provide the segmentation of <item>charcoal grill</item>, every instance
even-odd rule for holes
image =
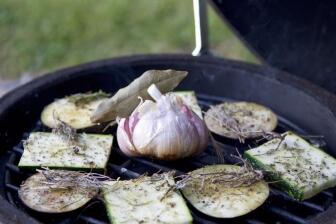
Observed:
[[[31,175],[34,171],[20,170],[17,165],[23,151],[22,140],[26,139],[31,131],[47,130],[41,123],[39,117],[43,107],[54,100],[74,93],[101,90],[113,93],[130,82],[145,71],[149,69],[168,69],[185,70],[189,72],[189,76],[180,84],[179,89],[196,91],[198,100],[203,110],[207,110],[208,106],[227,100],[243,100],[256,102],[271,108],[279,117],[279,124],[276,131],[281,132],[292,130],[303,135],[323,135],[324,139],[312,139],[331,155],[336,156],[336,97],[317,86],[287,73],[265,66],[253,65],[209,56],[195,57],[188,55],[141,55],[128,57],[103,60],[61,70],[48,74],[29,83],[5,95],[0,101],[0,223],[55,223],[59,224],[74,223],[83,223],[100,224],[109,223],[103,203],[97,199],[93,200],[84,207],[72,212],[54,215],[35,212],[24,206],[18,197],[18,189],[21,182]],[[233,219],[214,219],[197,211],[189,204],[195,223],[248,223],[252,224],[271,223],[334,223],[336,207],[334,203],[336,199],[336,188],[326,190],[314,197],[303,202],[295,201],[279,190],[272,188],[270,196],[260,208],[244,216]],[[135,178],[144,173],[154,173],[160,171],[168,171],[173,169],[179,172],[186,172],[205,165],[219,163],[211,143],[205,152],[195,158],[172,162],[163,162],[141,158],[129,158],[121,153],[115,140],[113,147],[113,151],[106,170],[107,175],[124,179]],[[206,32],[206,22],[202,19],[206,14],[203,3],[195,0],[195,13],[198,24],[196,32],[197,46],[193,55],[205,55],[209,54]],[[236,153],[236,147],[241,153],[255,143],[252,141],[242,144],[215,135],[215,140],[223,144],[223,152],[226,162],[231,163],[238,162],[230,155]],[[112,128],[109,132],[116,133]]]
[[[194,57],[187,55],[146,55],[99,61],[55,72],[27,84],[5,96],[0,102],[0,113],[1,167],[0,171],[1,183],[0,212],[10,211],[11,216],[1,213],[6,223],[35,223],[35,220],[45,223],[85,223],[100,224],[108,222],[103,203],[98,200],[93,201],[77,211],[59,215],[47,215],[35,212],[24,206],[18,198],[17,191],[20,183],[33,172],[19,170],[17,164],[22,152],[22,140],[26,139],[31,131],[44,130],[39,119],[40,114],[44,106],[56,99],[74,93],[100,89],[110,92],[114,92],[148,69],[166,69],[170,68],[189,71],[189,76],[182,83],[179,88],[184,90],[191,89],[195,90],[200,104],[203,110],[207,109],[209,105],[218,103],[224,100],[243,100],[254,101],[272,108],[278,115],[280,119],[277,131],[294,130],[300,134],[321,135],[326,137],[320,142],[328,153],[336,156],[336,141],[335,137],[336,123],[336,97],[314,85],[300,79],[270,68],[211,57]],[[240,218],[227,220],[228,223],[304,223],[332,208],[332,204],[336,200],[334,188],[324,191],[313,198],[303,202],[294,201],[281,191],[272,188],[271,194],[266,203],[255,211]],[[113,147],[113,152],[107,167],[107,174],[112,177],[134,178],[146,172],[151,173],[175,169],[181,172],[185,172],[205,165],[217,163],[218,161],[211,143],[205,152],[195,158],[174,162],[162,162],[140,158],[129,158],[120,153],[116,142]],[[249,142],[244,145],[216,136],[216,140],[224,144],[223,151],[228,163],[237,162],[229,155],[235,152],[235,146],[242,152],[253,142]],[[223,220],[211,218],[198,212],[189,205],[196,223],[222,223]],[[22,218],[28,216],[32,218]]]

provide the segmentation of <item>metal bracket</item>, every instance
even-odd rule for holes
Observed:
[[[195,48],[192,53],[193,56],[211,55],[211,53],[209,49],[208,30],[208,25],[207,8],[207,4],[206,0],[193,0],[194,17],[195,31]]]

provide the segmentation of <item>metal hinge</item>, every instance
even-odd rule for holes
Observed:
[[[207,4],[206,0],[193,0],[194,17],[195,31],[195,48],[192,53],[193,56],[211,55],[211,53],[209,49],[208,30],[208,25],[207,8]]]

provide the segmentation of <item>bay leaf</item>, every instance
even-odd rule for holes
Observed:
[[[148,70],[139,77],[132,81],[129,85],[125,87],[120,89],[115,95],[99,104],[99,105],[91,117],[91,121],[97,123],[110,121],[115,120],[117,116],[122,117],[128,117],[140,102],[138,98],[139,96],[145,99],[151,99],[147,91],[148,87],[154,83],[163,94],[173,90],[187,75],[187,71],[165,70]]]

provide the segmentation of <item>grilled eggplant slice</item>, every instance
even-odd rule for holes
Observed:
[[[38,167],[63,168],[76,169],[104,169],[107,163],[111,150],[113,139],[113,135],[87,134],[83,133],[78,135],[76,142],[71,142],[64,138],[63,136],[52,133],[40,132],[32,132],[28,139],[24,144],[24,151],[18,165],[20,168],[27,167],[35,168]]]
[[[178,224],[187,223],[192,223],[192,217],[187,206],[182,196],[177,192],[171,190],[171,186],[174,184],[174,180],[171,174],[167,173],[158,175],[150,177],[141,177],[137,179],[122,181],[113,181],[109,182],[109,187],[103,188],[104,200],[111,223],[117,224],[122,223],[174,223]]]
[[[60,99],[56,100],[44,108],[41,115],[41,120],[44,125],[50,128],[55,128],[57,125],[57,119],[61,120],[70,126],[75,129],[86,129],[95,127],[100,126],[103,128],[102,126],[91,122],[90,117],[96,109],[100,103],[109,98],[109,94],[100,91],[93,93],[82,93],[76,94]]]
[[[315,195],[325,189],[336,186],[336,160],[332,157],[320,149],[313,146],[299,136],[291,132],[287,132],[282,135],[284,139],[274,139],[258,147],[249,150],[244,153],[245,157],[251,161],[256,168],[266,171],[268,179],[275,182],[274,184],[294,198],[298,200],[302,200],[307,199]]]
[[[246,214],[254,210],[262,204],[267,198],[269,194],[269,189],[268,184],[261,180],[254,183],[248,186],[242,186],[230,187],[220,182],[212,182],[211,179],[204,181],[198,178],[189,180],[191,181],[182,188],[182,192],[185,197],[191,204],[194,207],[201,212],[207,215],[218,218],[232,218]],[[229,172],[236,173],[241,167],[233,165],[211,165],[195,170],[190,173],[193,175],[214,173],[225,172]]]
[[[226,102],[221,104],[213,106],[206,112],[204,118],[209,130],[217,134],[228,138],[235,139],[244,139],[260,137],[264,132],[268,132],[272,131],[276,128],[277,124],[277,116],[269,109],[261,105],[255,103],[249,102]]]
[[[32,209],[40,212],[51,213],[59,213],[68,212],[80,208],[93,198],[97,194],[97,190],[90,188],[81,188],[80,190],[72,188],[54,188],[45,183],[47,181],[44,175],[40,173],[37,173],[27,179],[21,186],[18,192],[20,198],[25,205]]]
[[[199,105],[198,104],[195,92],[193,91],[177,91],[169,93],[170,94],[178,96],[182,99],[185,105],[186,105],[195,113],[201,118],[203,119],[202,111]]]

